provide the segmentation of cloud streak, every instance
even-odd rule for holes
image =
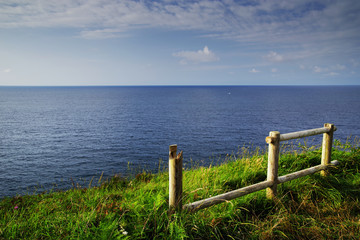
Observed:
[[[337,65],[326,67],[321,67],[317,66],[317,65],[312,67],[312,69],[313,73],[318,74],[322,74],[326,76],[335,76],[340,75],[340,72],[344,72],[347,68],[345,65],[335,64]]]
[[[254,68],[249,71],[251,73],[259,73],[260,71]]]
[[[328,41],[347,38],[353,39],[359,36],[360,17],[357,15],[360,10],[360,2],[356,0],[336,1],[317,1],[303,0],[289,1],[281,0],[272,2],[256,0],[249,4],[244,4],[233,0],[221,1],[202,0],[198,1],[142,1],[128,0],[118,1],[104,0],[100,1],[92,0],[66,0],[58,1],[54,0],[22,1],[5,0],[0,3],[0,28],[33,27],[64,27],[79,28],[82,36],[86,38],[97,36],[101,38],[101,33],[106,37],[120,37],[119,33],[140,28],[158,28],[180,30],[201,30],[208,36],[231,39],[243,42],[261,42],[265,41],[278,42],[294,42],[305,41],[312,42],[320,39]]]
[[[281,55],[273,51],[272,51],[267,55],[265,57],[266,59],[272,62],[282,62],[284,59],[285,58]]]
[[[181,64],[194,63],[201,63],[218,61],[219,59],[212,51],[211,52],[207,46],[205,46],[203,50],[193,51],[182,51],[174,53],[173,54],[174,57],[177,57],[181,58],[180,62]]]

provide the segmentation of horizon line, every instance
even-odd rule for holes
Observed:
[[[282,86],[287,87],[316,87],[339,86],[360,86],[360,84],[275,84],[271,85],[267,84],[261,85],[262,84],[256,85],[257,84],[252,85],[248,85],[246,84],[242,85],[238,84],[239,85],[234,85],[228,84],[230,85],[211,84],[207,85],[203,84],[196,84],[192,85],[190,84],[186,85],[167,84],[151,84],[147,85],[0,85],[0,87],[278,87]]]

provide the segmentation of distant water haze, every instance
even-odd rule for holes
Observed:
[[[143,169],[157,172],[160,159],[165,167],[167,163],[169,145],[178,143],[178,149],[184,150],[184,162],[187,167],[191,162],[202,165],[220,161],[228,154],[236,154],[242,146],[266,147],[265,138],[269,132],[275,130],[285,133],[320,127],[325,123],[334,123],[338,129],[333,136],[344,142],[348,136],[360,136],[358,124],[360,117],[360,86],[354,86],[300,86],[293,87],[245,86],[204,86],[199,87],[0,87],[0,190],[0,197],[9,196],[53,189],[69,189],[72,185],[72,181],[82,183],[87,186],[93,177],[98,179],[103,172],[105,177],[119,173],[126,176],[132,171]],[[313,140],[315,144],[321,144],[321,136]]]

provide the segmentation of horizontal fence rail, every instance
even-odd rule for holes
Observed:
[[[189,204],[184,205],[183,209],[190,211],[195,211],[199,210],[224,202],[255,192],[265,189],[269,187],[273,186],[274,182],[270,181],[265,181],[245,187],[235,190],[206,199],[197,201]],[[312,174],[319,171],[324,170],[329,166],[319,165],[314,167],[313,167],[296,172],[286,175],[279,177],[277,183],[279,184]],[[338,160],[333,160],[330,165],[334,166],[339,164]]]
[[[319,128],[301,131],[284,134],[281,134],[280,137],[280,141],[286,141],[294,139],[302,138],[311,136],[318,135],[324,133],[329,133],[331,130],[331,128],[327,127],[322,127],[324,128]],[[266,137],[266,142],[269,143],[273,142],[274,138],[272,137]],[[336,131],[336,128],[333,130]]]
[[[240,197],[251,193],[259,191],[272,186],[274,183],[270,181],[264,181],[259,183],[235,190],[206,199],[197,201],[186,205],[184,205],[184,210],[193,211],[201,210],[202,209],[221,203]]]
[[[278,183],[284,183],[295,179],[309,175],[310,175],[319,171],[325,170],[329,167],[327,166],[335,166],[339,164],[339,161],[337,160],[333,160],[335,161],[331,161],[329,165],[319,165],[309,168],[292,173],[282,176],[278,177]]]
[[[182,152],[178,155],[176,155],[177,145],[170,145],[169,162],[169,178],[170,182],[169,187],[169,205],[170,209],[184,210],[192,212],[234,199],[260,190],[267,189],[266,195],[268,199],[275,199],[277,192],[277,185],[283,183],[321,171],[322,177],[327,175],[325,171],[329,166],[334,166],[339,164],[338,160],[331,161],[331,153],[333,137],[333,132],[336,131],[336,127],[332,124],[325,123],[324,127],[296,132],[283,134],[273,130],[265,140],[269,144],[268,157],[267,180],[262,182],[238,189],[212,197],[187,204],[182,207]],[[311,136],[323,134],[321,164],[316,166],[305,169],[282,176],[278,176],[278,171],[280,151],[280,141],[284,141]],[[178,161],[178,165],[174,163]],[[177,175],[179,179],[175,179]]]

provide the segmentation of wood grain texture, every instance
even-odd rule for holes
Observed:
[[[182,207],[182,170],[183,154],[182,150],[177,156],[177,145],[171,145],[169,148],[169,208],[172,209],[181,209]]]
[[[273,142],[269,143],[268,154],[268,160],[267,177],[267,181],[274,182],[274,183],[271,187],[267,188],[266,194],[268,199],[272,199],[276,196],[277,192],[277,183],[278,173],[279,157],[280,143],[279,145],[280,139],[280,132],[274,131],[273,131],[269,134],[271,138],[275,138]]]
[[[327,165],[329,164],[331,160],[331,156],[333,140],[334,125],[332,124],[326,123],[325,122],[324,127],[329,129],[329,132],[327,132],[323,134],[322,149],[322,153],[321,164],[323,165]],[[321,173],[322,176],[326,176],[327,175],[326,171],[322,170]]]

